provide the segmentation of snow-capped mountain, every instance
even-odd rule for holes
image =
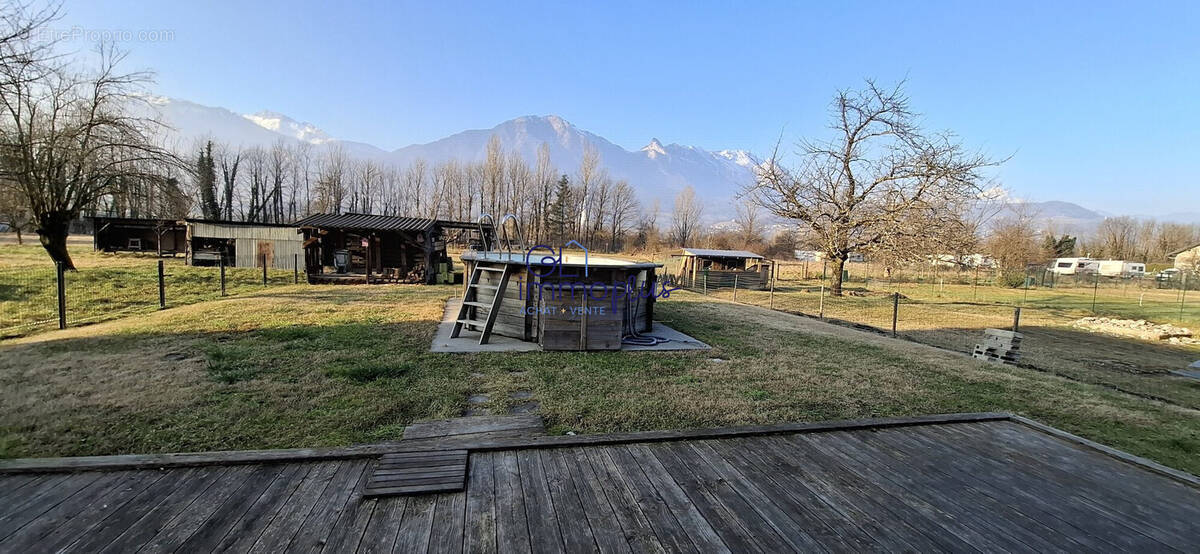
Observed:
[[[613,180],[628,180],[647,206],[657,200],[661,210],[668,212],[675,196],[684,186],[691,185],[706,205],[706,217],[715,219],[732,214],[732,199],[743,186],[753,181],[752,168],[759,162],[750,153],[740,150],[709,151],[696,147],[662,143],[656,138],[640,150],[630,151],[555,115],[518,117],[491,128],[464,131],[430,143],[410,145],[390,152],[368,144],[332,138],[317,126],[271,111],[243,115],[223,108],[206,106],[180,99],[155,97],[148,99],[158,119],[171,127],[171,138],[178,148],[190,149],[207,139],[232,145],[267,147],[278,142],[311,144],[316,151],[339,146],[351,157],[366,158],[403,167],[420,158],[432,165],[451,159],[474,162],[484,159],[488,142],[493,135],[498,137],[506,154],[517,152],[531,165],[535,163],[539,147],[544,143],[549,147],[551,160],[560,172],[573,176],[578,170],[586,144],[599,151],[602,166]]]
[[[247,114],[242,116],[259,126],[269,130],[289,136],[298,140],[312,144],[322,144],[331,140],[327,133],[310,123],[304,122],[298,122],[282,114],[268,110],[264,110],[254,114]]]

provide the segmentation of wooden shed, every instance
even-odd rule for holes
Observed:
[[[187,223],[188,261],[189,265],[214,265],[223,259],[227,265],[235,267],[260,267],[265,259],[268,267],[279,269],[291,269],[303,261],[302,236],[295,225],[242,222],[214,221],[188,219]]]
[[[726,250],[691,248],[683,248],[680,252],[672,255],[673,276],[681,286],[692,288],[714,288],[733,287],[753,289],[762,289],[769,286],[773,263],[762,256],[752,252],[743,250]]]
[[[421,282],[429,284],[453,282],[453,261],[446,255],[446,244],[449,233],[453,230],[477,234],[481,226],[475,223],[412,217],[346,213],[342,214],[315,214],[302,219],[296,223],[302,233],[306,273],[311,283],[350,283]],[[493,233],[491,225],[483,225],[484,232]]]
[[[91,218],[93,226],[93,244],[96,251],[114,252],[118,251],[141,252],[156,252],[159,256],[182,254],[187,251],[186,226],[183,222],[172,219],[151,219],[97,216]]]

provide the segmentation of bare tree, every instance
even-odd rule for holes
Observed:
[[[240,147],[230,147],[221,145],[217,148],[219,160],[218,164],[221,170],[224,219],[233,221],[233,208],[239,168],[241,164],[243,154]]]
[[[784,168],[777,148],[747,192],[751,198],[777,216],[796,221],[815,233],[826,256],[834,263],[831,294],[842,295],[842,269],[851,252],[871,249],[900,233],[919,232],[900,224],[918,210],[933,214],[962,205],[982,191],[981,169],[996,164],[980,154],[967,153],[949,132],[927,135],[919,128],[900,85],[888,91],[868,80],[863,91],[839,91],[832,105],[832,126],[836,137],[827,141],[802,141],[800,151],[802,161],[796,169]]]
[[[19,192],[16,187],[0,185],[0,219],[16,234],[18,246],[23,244],[22,232],[29,229],[33,220],[24,197]]]
[[[264,206],[269,206],[271,218],[276,223],[284,222],[285,214],[284,184],[291,172],[290,167],[292,162],[290,152],[282,140],[274,142],[268,155],[267,164],[267,169],[270,185],[270,193],[269,202],[264,202]]]
[[[553,201],[558,172],[551,162],[549,145],[544,142],[538,147],[536,164],[534,169],[535,195],[533,202],[533,229],[532,236],[535,243],[540,243],[543,239],[548,238],[548,228],[547,219],[549,215],[549,208]]]
[[[42,245],[52,259],[73,270],[74,266],[66,246],[70,222],[111,191],[124,179],[160,178],[165,164],[183,165],[172,153],[156,144],[157,122],[135,116],[134,104],[145,101],[139,94],[151,76],[144,72],[121,73],[118,68],[125,55],[107,44],[96,49],[100,59],[94,71],[78,70],[67,59],[52,56],[41,41],[33,37],[36,27],[49,21],[21,6],[4,8],[0,31],[0,128],[0,185],[17,191],[26,201]]]
[[[574,196],[577,203],[576,211],[579,217],[575,224],[574,232],[577,236],[586,233],[589,229],[589,222],[598,215],[593,215],[594,187],[606,176],[601,164],[601,157],[596,147],[590,143],[585,143],[576,183],[578,190]]]
[[[617,182],[613,190],[611,206],[609,213],[609,251],[616,252],[623,248],[625,236],[637,216],[638,208],[638,203],[633,189],[627,181],[622,180]]]
[[[693,188],[689,184],[675,198],[672,214],[671,229],[671,238],[676,246],[687,247],[691,241],[697,238],[699,224],[702,213],[702,206],[696,196]]]
[[[426,194],[426,182],[428,171],[428,163],[422,158],[415,158],[404,174],[403,185],[404,189],[403,194],[404,202],[401,209],[402,215],[422,213],[423,205],[423,200]]]
[[[480,194],[481,204],[481,209],[487,212],[498,220],[502,214],[501,199],[504,195],[504,176],[505,160],[500,138],[496,135],[492,135],[486,147],[485,158],[481,167],[482,173],[480,183],[482,187]]]
[[[1133,259],[1136,244],[1138,240],[1139,223],[1134,218],[1127,216],[1105,218],[1098,226],[1097,233],[1102,254],[1113,259]]]
[[[311,211],[312,202],[311,191],[312,159],[312,144],[307,142],[298,142],[292,152],[291,157],[293,161],[292,166],[292,177],[291,181],[293,189],[290,218],[295,219],[302,215],[308,215]],[[299,196],[301,190],[303,190],[303,199],[299,200],[295,197]]]
[[[317,171],[318,175],[316,184],[317,196],[315,207],[318,212],[327,213],[341,213],[346,194],[346,183],[349,163],[343,149],[338,145],[328,150],[318,162]]]
[[[760,206],[752,201],[742,201],[735,206],[736,214],[735,220],[739,228],[741,242],[744,248],[752,249],[763,243],[762,215]]]
[[[1028,265],[1040,261],[1041,251],[1037,239],[1037,230],[1034,224],[1035,213],[1022,204],[1015,204],[1008,207],[1008,213],[1004,215],[993,225],[985,246],[1000,271],[1000,281],[1011,286],[1023,284]]]

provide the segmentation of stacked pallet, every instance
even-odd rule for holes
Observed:
[[[1020,358],[1020,346],[1023,336],[1016,332],[990,328],[984,330],[984,340],[982,344],[976,344],[973,354],[975,358],[997,363],[1017,364]]]

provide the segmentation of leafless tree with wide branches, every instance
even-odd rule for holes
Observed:
[[[985,179],[980,170],[998,163],[978,153],[968,153],[950,132],[926,133],[920,127],[900,84],[888,90],[869,80],[863,90],[840,90],[832,104],[832,127],[835,136],[827,141],[805,140],[800,143],[800,164],[794,168],[784,167],[778,147],[768,161],[761,166],[755,183],[746,189],[747,196],[777,216],[793,220],[810,229],[833,266],[831,294],[842,295],[842,269],[851,252],[867,251],[904,236],[928,232],[927,228],[909,223],[951,218],[982,192]]]
[[[37,10],[21,4],[0,7],[0,159],[0,185],[16,191],[27,204],[42,245],[52,259],[74,269],[66,244],[70,223],[125,181],[163,182],[164,164],[183,167],[183,162],[157,143],[158,122],[134,114],[141,112],[134,104],[144,102],[143,87],[150,79],[148,72],[122,72],[118,69],[125,55],[108,44],[97,48],[98,62],[90,69],[80,69],[77,61],[57,53],[53,39],[40,36],[38,32],[57,17],[57,11]]]

